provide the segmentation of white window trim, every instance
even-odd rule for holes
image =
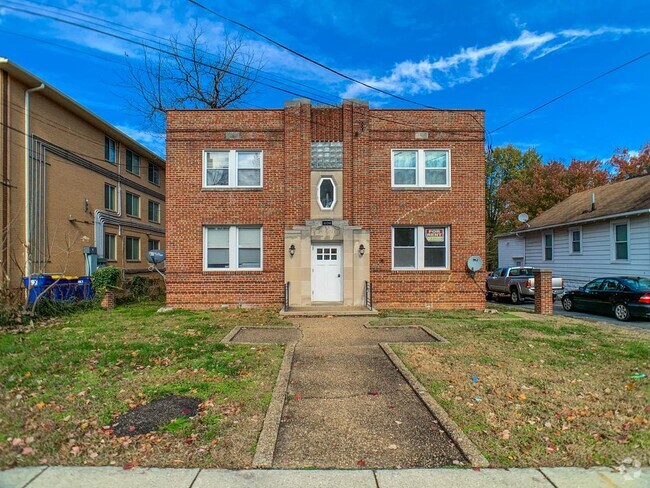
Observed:
[[[568,239],[569,247],[569,255],[583,255],[583,233],[582,226],[577,226],[575,227],[571,227],[568,229],[569,235]],[[580,232],[580,252],[573,252],[573,232],[577,232],[576,231]]]
[[[111,257],[109,254],[110,249],[106,249],[106,245],[104,247],[104,259],[108,262],[113,262],[117,261],[117,238],[116,234],[109,233],[105,233],[105,245],[106,243],[106,237],[113,240],[113,254]]]
[[[141,247],[142,245],[142,241],[140,237],[132,236],[125,236],[125,241],[124,239],[125,247],[125,251],[124,255],[127,262],[141,262],[142,260],[142,251]],[[138,244],[138,258],[136,259],[131,258],[127,258],[128,243],[129,239],[132,239],[137,240]]]
[[[450,270],[451,242],[451,237],[450,226],[446,225],[397,225],[391,227],[391,269],[395,271],[431,271]],[[424,228],[445,228],[445,246],[446,254],[445,256],[446,262],[444,267],[424,267],[424,252],[425,246],[424,239]],[[395,267],[395,244],[394,239],[395,235],[394,230],[398,228],[415,228],[416,235],[415,238],[415,248],[416,258],[415,267]]]
[[[438,188],[447,189],[451,188],[451,149],[431,148],[423,149],[407,148],[391,149],[391,186],[395,188],[429,188],[433,189]],[[446,152],[447,156],[446,179],[447,183],[443,185],[428,185],[424,184],[425,180],[425,165],[424,152],[426,151],[433,151]],[[395,184],[395,176],[394,153],[400,151],[417,151],[416,166],[416,184]],[[401,170],[406,168],[397,168]]]
[[[125,162],[124,166],[126,171],[129,173],[139,177],[140,176],[141,164],[142,159],[141,158],[139,154],[129,149],[126,149],[125,154]],[[133,169],[133,157],[137,158],[138,166],[138,170],[137,172],[128,169],[127,164],[128,157],[128,153],[131,153],[131,165]]]
[[[624,264],[630,262],[631,242],[631,227],[629,219],[622,219],[610,222],[610,246],[611,250],[610,257],[612,263],[619,263]],[[616,225],[621,225],[626,223],[627,227],[627,259],[616,259],[616,236],[615,229]]]
[[[252,189],[263,188],[263,183],[264,151],[259,149],[238,149],[234,150],[220,149],[205,149],[202,153],[202,187],[205,189],[231,189],[235,188]],[[260,153],[260,185],[239,185],[238,182],[237,153],[241,153],[244,152],[256,152]],[[228,185],[207,185],[207,154],[212,152],[226,152],[229,154],[228,169]]]
[[[148,215],[147,216],[149,221],[155,223],[160,223],[161,221],[161,207],[160,203],[154,200],[149,199],[148,202],[147,211]],[[158,211],[158,216],[157,220],[153,219],[150,218],[149,213],[149,206],[152,202],[155,205],[153,206],[157,205]]]
[[[141,199],[140,195],[133,193],[125,191],[125,213],[128,217],[141,219]],[[126,210],[127,206],[126,205],[126,201],[128,201],[129,197],[129,196],[133,196],[137,197],[138,203],[138,211],[137,215],[133,214],[129,214]]]
[[[337,191],[335,179],[331,177],[328,176],[320,178],[319,182],[317,186],[317,193],[316,191],[317,202],[321,210],[326,211],[333,211],[336,205],[337,201]],[[322,205],[320,197],[320,192],[322,183],[326,180],[332,181],[333,191],[333,201],[331,206],[327,208]]]
[[[542,255],[542,262],[553,262],[555,256],[554,241],[554,236],[553,232],[543,232],[541,241]],[[551,259],[549,260],[546,259],[546,238],[547,234],[551,236]]]
[[[104,156],[105,156],[104,160],[114,165],[117,164],[118,154],[119,149],[117,143],[117,141],[106,135],[105,134],[105,139],[113,143],[113,150],[114,154],[113,155],[114,159],[112,161],[111,159],[106,157],[106,153]],[[110,142],[109,144],[109,158],[110,156]]]
[[[161,185],[161,172],[160,167],[149,161],[147,171],[147,176],[148,182],[156,186],[160,187]],[[155,167],[158,175],[158,182],[152,181],[152,179],[148,176],[150,175],[149,168],[150,167]]]
[[[256,272],[263,271],[263,262],[264,248],[263,229],[262,225],[234,225],[226,224],[222,225],[216,224],[203,226],[203,272]],[[260,232],[260,268],[238,268],[238,262],[239,243],[238,238],[239,234],[237,230],[241,228],[259,228]],[[208,249],[207,245],[208,229],[217,227],[229,228],[229,268],[210,268],[207,266],[208,260]]]
[[[117,206],[117,190],[115,186],[105,182],[104,186],[104,209],[109,211],[112,212],[116,212]],[[113,208],[108,207],[105,205],[106,203],[106,189],[110,187],[110,193],[112,197],[113,204]]]

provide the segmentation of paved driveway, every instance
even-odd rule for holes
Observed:
[[[606,323],[621,326],[630,326],[650,330],[650,321],[646,320],[633,319],[628,322],[623,322],[619,321],[613,316],[603,315],[573,311],[568,312],[564,310],[559,300],[554,303],[554,314],[588,320],[593,322]],[[534,304],[532,300],[526,300],[523,304],[515,305],[504,299],[499,301],[497,303],[511,307],[514,309],[534,310]]]

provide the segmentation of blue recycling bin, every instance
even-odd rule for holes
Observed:
[[[39,296],[45,292],[49,286],[51,286],[54,280],[50,275],[34,275],[31,277],[23,277],[23,283],[26,289],[30,290],[29,291],[28,303],[34,303],[38,296]],[[52,293],[48,293],[49,296]]]

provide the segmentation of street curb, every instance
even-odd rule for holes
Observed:
[[[289,382],[296,343],[287,344],[283,360],[278,375],[271,399],[264,421],[262,430],[258,439],[255,454],[251,465],[255,468],[271,468],[272,466],[277,438],[284,406],[286,394]]]
[[[407,368],[397,355],[387,343],[379,343],[381,348],[428,409],[444,429],[473,467],[488,467],[489,463],[477,447],[462,431],[446,412],[433,398],[423,386]]]

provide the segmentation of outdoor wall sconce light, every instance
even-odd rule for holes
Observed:
[[[295,245],[293,244],[291,244],[289,248],[289,253],[291,257],[293,257],[295,253],[296,249]]]
[[[359,256],[363,256],[365,252],[365,247],[362,243],[359,247],[358,252],[359,252]]]

